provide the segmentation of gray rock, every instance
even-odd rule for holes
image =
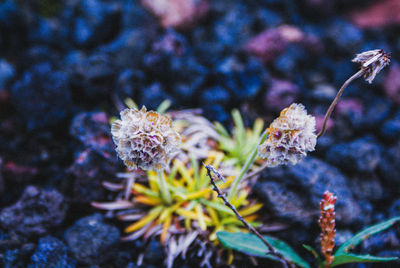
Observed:
[[[397,187],[400,181],[400,143],[399,141],[396,145],[387,150],[383,151],[382,156],[382,161],[380,161],[378,170],[380,174],[385,181],[387,183],[394,186],[390,189],[394,191],[399,192],[399,188]]]
[[[67,253],[67,248],[64,243],[56,238],[50,236],[46,236],[48,237],[40,238],[38,246],[35,252],[31,257],[31,263],[27,266],[30,268],[44,268],[48,267],[69,268],[74,268],[75,266],[74,262],[68,258]]]
[[[267,209],[271,211],[276,215],[282,218],[295,221],[304,223],[305,225],[309,225],[311,223],[312,217],[309,216],[310,212],[304,214],[304,208],[310,208],[311,206],[295,192],[276,182],[268,182],[267,181],[258,183],[255,189],[257,193],[263,200],[266,204]]]
[[[263,172],[256,188],[261,197],[267,200],[278,200],[275,196],[276,194],[290,196],[291,203],[297,203],[298,213],[291,212],[295,215],[302,215],[310,216],[312,221],[316,221],[319,209],[319,204],[323,193],[327,190],[334,193],[338,198],[336,205],[336,215],[337,221],[344,225],[352,225],[364,220],[363,209],[354,198],[348,184],[347,179],[338,169],[316,158],[308,157],[295,166],[284,166],[268,169]],[[278,206],[273,208],[279,217],[287,217],[288,209],[287,204],[277,202]],[[262,189],[263,184],[272,181],[281,187],[274,186],[278,192],[272,194],[271,191]],[[300,221],[300,217],[293,217],[292,221]],[[290,208],[296,208],[291,204]]]
[[[331,163],[345,170],[353,172],[355,171],[362,172],[371,172],[375,170],[381,160],[381,148],[379,144],[375,140],[375,139],[369,136],[368,136],[346,143],[342,143],[332,146],[330,150],[327,153],[327,160]]]
[[[0,214],[0,222],[3,227],[10,230],[26,236],[43,235],[47,233],[49,229],[58,225],[61,224],[64,219],[66,210],[64,199],[62,194],[55,190],[47,190],[38,188],[34,186],[28,186],[25,190],[21,197],[15,204],[3,209]]]
[[[106,261],[111,258],[117,249],[117,247],[120,237],[119,229],[114,226],[104,223],[101,214],[94,214],[94,215],[82,218],[66,231],[65,235],[65,239],[68,247],[77,261],[84,264],[93,265],[98,265]]]

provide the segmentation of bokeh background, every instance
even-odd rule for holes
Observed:
[[[324,190],[330,190],[338,196],[337,214],[338,244],[366,226],[400,214],[400,0],[178,0],[64,0],[1,0],[0,6],[0,262],[2,267],[125,267],[135,267],[139,252],[146,252],[143,267],[159,267],[165,256],[158,241],[119,242],[121,226],[119,222],[109,219],[90,206],[90,201],[111,199],[101,185],[101,180],[110,179],[124,168],[117,158],[109,135],[109,117],[117,115],[125,98],[130,97],[137,103],[155,109],[165,98],[172,101],[172,109],[201,108],[207,118],[232,126],[230,111],[238,107],[248,125],[261,116],[267,124],[285,107],[294,102],[301,102],[316,116],[319,126],[326,110],[341,84],[359,68],[350,61],[355,54],[366,50],[380,48],[392,53],[392,62],[371,85],[360,79],[347,88],[328,125],[329,131],[318,143],[317,150],[295,167],[274,168],[263,173],[259,179],[255,196],[266,204],[263,211],[265,222],[274,235],[284,239],[302,255],[308,255],[300,246],[304,243],[318,247],[318,203]],[[356,251],[384,256],[400,256],[400,229],[394,228],[364,242]],[[176,262],[176,267],[197,267],[199,262],[194,259]],[[374,267],[397,267],[398,263],[380,265]]]

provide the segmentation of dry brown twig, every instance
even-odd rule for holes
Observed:
[[[231,209],[239,220],[247,227],[250,232],[254,233],[257,237],[261,239],[262,241],[267,247],[269,251],[265,254],[275,256],[282,263],[283,267],[295,267],[294,265],[284,258],[284,256],[273,247],[261,234],[242,217],[236,209],[227,199],[215,182],[215,179],[211,173],[211,172],[215,174],[219,179],[225,182],[224,178],[215,168],[210,165],[204,165],[207,170],[207,174],[213,187],[213,189],[218,195],[218,197],[222,199],[225,205]]]

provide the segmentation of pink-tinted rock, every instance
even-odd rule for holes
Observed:
[[[12,161],[11,161],[4,163],[3,170],[5,179],[16,183],[26,182],[32,180],[38,173],[38,172],[37,168],[18,164]]]
[[[350,18],[355,25],[361,28],[376,28],[394,25],[400,25],[400,0],[379,0],[365,8],[360,10],[358,9],[350,14]]]
[[[310,52],[314,54],[320,54],[324,52],[324,45],[320,38],[315,35],[311,34],[306,34],[303,39],[302,41],[302,45]]]
[[[339,115],[344,114],[350,112],[361,116],[363,113],[363,105],[361,101],[358,99],[350,98],[348,99],[343,99],[339,101],[335,109],[335,113]]]
[[[283,53],[286,49],[289,43],[295,43],[301,45],[313,53],[321,53],[323,50],[323,46],[321,41],[315,35],[303,33],[300,28],[290,25],[282,25],[278,27],[266,30],[262,32],[258,35],[248,41],[244,48],[248,52],[255,55],[265,62],[270,62],[274,60]]]
[[[197,21],[206,15],[209,9],[209,5],[207,0],[142,0],[142,4],[151,11],[154,15],[158,17],[162,26],[165,27],[172,27],[176,28],[185,29],[193,27]]]
[[[298,86],[289,81],[281,80],[272,80],[271,86],[264,99],[264,105],[267,109],[278,112],[282,110],[283,108],[287,107],[293,103],[294,103],[297,98],[299,91]]]
[[[72,165],[69,167],[68,172],[70,179],[69,183],[72,187],[72,201],[78,203],[88,203],[94,200],[104,200],[105,191],[102,185],[102,181],[108,180],[114,176],[117,171],[117,164],[105,158],[100,154],[91,148],[88,148],[78,153]]]
[[[316,133],[320,133],[319,132],[322,128],[323,123],[324,119],[324,115],[317,115],[315,116],[316,122]],[[327,132],[331,130],[334,126],[334,122],[332,118],[329,118],[327,122],[326,129]]]
[[[115,154],[114,147],[110,135],[109,130],[110,128],[107,115],[103,112],[89,112],[87,113],[81,113],[75,116],[71,123],[70,130],[70,134],[77,139],[80,140],[85,147],[90,147],[99,153],[104,157],[108,159],[114,158]]]
[[[388,73],[384,81],[384,88],[387,96],[394,102],[398,104],[400,104],[400,65],[396,64],[394,64],[389,68]]]
[[[163,35],[158,41],[154,43],[152,47],[154,52],[161,52],[178,56],[180,56],[185,52],[186,46],[185,41],[181,36],[174,32],[170,31]]]
[[[284,36],[279,29],[268,29],[252,39],[245,45],[245,50],[258,57],[262,60],[266,62],[272,61],[285,51],[288,43]]]
[[[279,28],[278,26],[278,30],[284,39],[289,42],[300,42],[304,39],[304,35],[302,31],[298,28],[294,26],[290,25],[281,25]]]

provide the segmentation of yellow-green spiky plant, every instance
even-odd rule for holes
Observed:
[[[220,136],[218,140],[220,149],[226,152],[226,160],[231,161],[236,164],[244,165],[250,154],[252,149],[256,146],[260,136],[264,129],[264,125],[263,120],[259,118],[255,120],[254,124],[252,129],[245,128],[243,120],[239,111],[235,109],[232,111],[232,115],[233,121],[235,125],[232,135],[227,131],[223,125],[218,122],[215,123],[215,128]]]
[[[196,241],[200,240],[211,245],[218,245],[216,234],[217,231],[243,232],[247,231],[229,208],[224,205],[210,186],[205,165],[211,165],[221,171],[228,180],[224,183],[220,183],[221,190],[229,187],[240,169],[241,165],[250,152],[246,152],[246,148],[252,148],[257,143],[259,135],[264,125],[257,120],[253,130],[245,129],[240,115],[238,111],[233,112],[235,127],[233,137],[219,124],[216,129],[207,119],[198,115],[193,111],[186,111],[170,112],[169,116],[174,120],[174,128],[182,137],[182,150],[172,161],[169,168],[161,172],[136,170],[120,174],[116,177],[121,178],[121,183],[104,182],[104,186],[108,189],[117,192],[116,200],[112,202],[92,202],[94,207],[115,212],[115,216],[121,220],[131,222],[124,230],[128,234],[123,240],[133,240],[141,238],[159,237],[161,243],[165,245],[167,256],[167,266],[171,267],[174,259],[181,253],[185,252]],[[233,205],[238,208],[239,212],[250,224],[257,226],[257,212],[263,205],[249,200],[250,189],[245,182],[240,185],[237,195],[231,200]],[[166,202],[159,179],[160,173],[166,183],[166,187],[172,201]],[[228,261],[233,260],[230,252]],[[166,107],[164,102],[161,110]]]

